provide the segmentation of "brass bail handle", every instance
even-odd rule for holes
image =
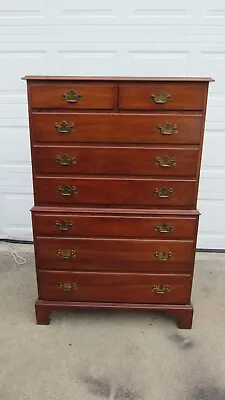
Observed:
[[[64,119],[62,122],[55,122],[54,127],[58,133],[62,134],[66,134],[70,133],[73,129],[75,125],[73,124],[75,123],[65,121]]]
[[[69,103],[77,103],[79,100],[83,98],[83,95],[74,91],[72,88],[71,90],[70,90],[66,93],[62,94],[62,99]]]
[[[73,258],[74,257],[76,257],[76,254],[74,250],[67,249],[65,250],[58,250],[56,254],[58,254],[56,255],[60,257],[60,258],[69,260]]]
[[[58,192],[63,196],[73,196],[73,195],[78,193],[76,187],[68,185],[62,185],[57,188],[57,192]]]
[[[169,252],[161,251],[163,252],[157,251],[154,253],[154,257],[159,261],[169,261],[172,256],[172,252],[170,250]]]
[[[75,290],[79,289],[78,288],[77,284],[74,282],[60,282],[58,285],[59,289],[60,289],[67,292]]]
[[[157,294],[162,295],[166,293],[171,291],[171,289],[169,285],[164,285],[161,284],[157,285],[153,285],[152,288],[152,292],[155,292]]]
[[[166,155],[162,157],[156,157],[155,161],[158,166],[162,168],[170,168],[176,165],[176,159],[168,156]]]
[[[166,223],[162,223],[164,224],[159,225],[161,224],[156,224],[154,230],[157,232],[164,233],[168,233],[174,231],[174,226]]]
[[[76,164],[76,158],[74,156],[70,156],[67,154],[63,154],[61,155],[57,155],[56,160],[57,163],[62,166],[69,166],[73,164]]]
[[[167,198],[171,197],[174,193],[174,189],[173,188],[169,188],[169,189],[165,187],[163,187],[159,189],[157,188],[155,189],[155,193],[156,193],[158,198]]]
[[[60,220],[62,221],[57,221],[55,222],[55,226],[61,231],[68,231],[71,227],[72,229],[73,224],[72,221]]]
[[[164,135],[169,135],[176,134],[178,133],[178,129],[176,128],[178,128],[176,124],[171,124],[168,122],[164,123],[166,124],[159,124],[157,127],[157,128],[163,136]]]
[[[167,93],[163,92],[158,92],[156,93],[155,93],[151,95],[151,99],[157,104],[164,104],[168,102],[171,97],[171,95]]]

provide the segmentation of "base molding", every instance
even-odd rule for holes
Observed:
[[[36,318],[37,324],[42,325],[48,325],[50,322],[50,315],[52,311],[56,311],[70,309],[96,309],[119,310],[125,310],[158,312],[167,313],[176,318],[178,328],[183,329],[191,329],[192,325],[193,315],[194,310],[192,304],[184,305],[150,304],[128,303],[113,303],[91,302],[66,302],[37,300],[35,306],[36,314]]]

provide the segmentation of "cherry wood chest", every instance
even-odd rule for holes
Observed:
[[[38,299],[36,303],[37,324],[48,324],[52,311],[70,308],[93,308],[165,311],[176,317],[180,328],[190,328],[192,324],[193,310],[191,303],[191,294],[199,213],[196,209],[206,107],[209,78],[125,78],[49,77],[27,76],[28,97],[35,205],[32,209],[33,228],[38,288]]]

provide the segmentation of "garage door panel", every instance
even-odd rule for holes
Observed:
[[[197,247],[203,249],[207,248],[210,249],[225,249],[225,200],[219,201],[215,199],[209,199],[207,200],[199,200],[199,207],[201,210],[201,216],[199,224],[199,232],[198,236]]]
[[[225,5],[224,0],[213,0],[215,1],[209,0],[205,0],[202,4],[204,15],[204,19],[205,23],[210,24],[215,24],[219,25],[220,24],[224,25],[225,19]]]
[[[159,48],[156,50],[148,50],[150,49],[142,50],[129,50],[129,56],[132,75],[148,75],[150,66],[158,73],[158,76],[169,76],[173,75],[180,76],[184,76],[187,74],[188,68],[189,53],[187,50],[186,52],[182,50],[182,46],[180,46],[180,49],[174,50],[168,50],[165,45],[163,46],[156,46]],[[165,69],[165,64],[166,66],[166,72]]]
[[[199,194],[199,201],[208,200],[206,201],[213,200],[215,204],[217,200],[218,202],[225,201],[225,172],[224,168],[217,168],[214,170],[207,170],[203,169],[201,173],[200,179]],[[200,208],[201,203],[199,203],[198,206]],[[217,213],[217,211],[215,208],[215,213]],[[223,216],[220,217],[223,218]]]
[[[3,72],[0,76],[0,89],[3,91],[13,92],[19,90],[23,90],[24,92],[25,87],[24,82],[20,79],[24,74],[24,70],[26,69],[30,71],[34,74],[47,74],[47,68],[46,70],[47,63],[46,56],[47,54],[45,50],[39,49],[35,50],[30,46],[23,49],[21,45],[18,51],[18,46],[14,45],[8,46],[4,44],[4,47],[1,43],[0,48],[0,59],[1,71]]]
[[[217,105],[219,106],[209,106],[207,113],[206,128],[207,128],[209,123],[211,123],[210,128],[211,131],[217,130],[217,126],[219,125],[223,130],[224,131],[225,113],[225,107],[221,106]]]
[[[1,144],[0,161],[0,168],[4,167],[5,168],[9,168],[10,166],[19,167],[27,167],[31,168],[30,144],[29,143],[29,133],[28,128],[18,127],[12,127],[9,126],[5,127],[0,127],[0,136],[8,139],[6,140],[2,140]]]
[[[202,160],[202,170],[204,171],[205,168],[209,169],[209,168],[215,172],[216,169],[220,175],[222,171],[222,175],[225,177],[224,172],[225,174],[225,166],[224,147],[220,145],[223,140],[224,133],[219,131],[219,132],[215,130],[213,131],[207,131],[206,136],[205,134],[204,149]],[[223,169],[224,171],[221,170]]]
[[[32,234],[30,210],[32,206],[33,202],[33,197],[31,193],[30,187],[23,188],[23,193],[21,193],[21,187],[19,186],[13,188],[13,192],[9,186],[9,188],[5,187],[0,187],[0,208],[1,222],[0,237],[7,239],[13,239],[32,240]],[[19,212],[19,218],[17,217]]]
[[[212,44],[214,45],[206,45],[201,48],[198,57],[198,63],[196,63],[196,73],[198,73],[206,76],[210,73],[212,76],[216,77],[216,79],[210,90],[212,96],[220,95],[225,93],[225,86],[224,75],[223,71],[225,70],[225,52],[224,45],[218,45]]]
[[[110,51],[106,49],[99,51],[92,51],[90,45],[90,49],[85,51],[75,50],[67,51],[69,50],[60,50],[58,53],[58,57],[60,66],[61,74],[68,75],[73,75],[75,70],[77,75],[81,75],[85,74],[90,75],[105,75],[106,70],[108,75],[113,75],[116,71],[117,55],[117,51]]]
[[[87,22],[90,23],[90,17],[94,24],[118,23],[118,17],[122,10],[122,7],[117,7],[118,3],[117,0],[95,0],[94,4],[92,0],[84,0],[81,2],[75,2],[72,0],[57,0],[57,16],[56,14],[57,23],[61,24],[74,23],[83,24]]]
[[[3,118],[8,120],[13,119],[27,119],[28,115],[27,106],[23,104],[19,104],[13,103],[13,101],[17,101],[16,96],[11,95],[10,100],[6,95],[5,97],[4,95],[6,104],[0,103],[0,115],[5,117]],[[0,130],[5,129],[3,125],[2,127],[1,121],[1,117],[0,120]],[[0,98],[1,96],[1,90],[0,92]],[[4,132],[2,132],[3,136]]]
[[[9,25],[21,25],[23,26],[27,24],[34,24],[36,25],[44,23],[45,15],[44,13],[45,7],[44,8],[45,0],[40,0],[37,2],[32,2],[29,0],[21,0],[18,2],[14,0],[7,0],[7,2],[0,2],[0,26]]]

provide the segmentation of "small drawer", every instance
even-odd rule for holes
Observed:
[[[179,144],[199,144],[202,130],[202,116],[198,114],[188,113],[184,115],[177,113],[139,114],[91,113],[65,113],[56,112],[48,113],[40,112],[42,113],[32,112],[32,128],[31,133],[33,141],[47,142],[98,143],[131,143],[136,144],[140,143]]]
[[[134,83],[130,84],[119,84],[119,109],[158,110],[202,110],[204,105],[204,97],[206,86],[204,83],[200,84],[192,83],[185,84],[175,83],[152,83],[136,84]]]
[[[175,148],[159,147],[148,148],[134,147],[111,147],[85,146],[52,146],[34,145],[34,169],[36,173],[76,174],[101,175],[124,175],[175,176],[191,176],[195,177],[197,175],[198,155],[199,152],[197,147],[182,148],[180,147]]]
[[[168,272],[180,273],[185,272],[191,272],[193,268],[194,256],[194,242],[190,240],[183,241],[167,240],[162,241],[158,240],[141,239],[89,238],[55,238],[37,237],[35,241],[37,268],[42,269],[99,271],[97,270],[110,271],[120,271],[153,272],[157,273]]]
[[[180,206],[193,208],[195,204],[196,190],[196,180],[187,179],[189,180],[167,179],[123,178],[118,178],[112,177],[108,178],[96,177],[78,177],[74,178],[69,176],[56,177],[50,176],[35,176],[35,199],[37,203],[62,204],[60,205],[70,204],[108,205],[155,206],[159,207],[164,206]]]
[[[38,283],[39,299],[42,300],[64,301],[117,302],[142,303],[149,303],[158,304],[162,303],[169,304],[188,304],[190,300],[190,296],[192,280],[191,275],[171,275],[167,274],[163,275],[146,274],[126,273],[71,272],[38,271]]]
[[[50,236],[73,237],[107,237],[148,238],[157,238],[161,240],[166,240],[176,238],[194,238],[196,233],[198,217],[173,216],[169,215],[157,216],[127,216],[123,214],[113,215],[102,215],[89,213],[83,214],[76,213],[72,214],[66,213],[42,213],[33,212],[33,223],[35,227],[35,232],[37,236]]]
[[[71,82],[71,84],[37,85],[30,85],[31,101],[31,108],[48,108],[71,109],[113,109],[115,106],[115,84],[100,84],[100,85],[92,83],[86,84],[82,84]]]

